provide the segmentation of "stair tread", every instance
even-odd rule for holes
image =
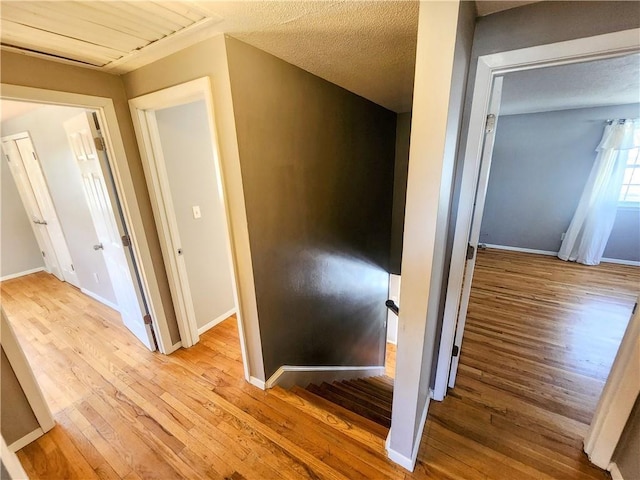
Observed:
[[[306,389],[315,394],[341,406],[355,413],[382,425],[388,429],[390,426],[390,414],[386,415],[372,410],[342,395],[331,389],[328,384],[323,384],[324,388],[311,384]]]
[[[391,379],[390,378],[391,382],[382,379],[389,377],[368,377],[362,380],[364,380],[365,381],[381,388],[387,391],[392,393],[393,391],[393,380]]]
[[[372,420],[362,416],[344,407],[329,400],[306,389],[295,386],[289,391],[323,409],[332,414],[371,433],[376,436],[382,439],[386,439],[389,429]]]
[[[373,395],[381,400],[390,404],[392,401],[393,396],[392,392],[389,392],[372,384],[372,383],[365,382],[360,379],[355,379],[357,380],[352,380],[343,382],[353,387],[370,395]]]
[[[357,402],[371,410],[384,414],[390,417],[391,409],[391,402],[386,401],[364,392],[349,385],[338,382],[335,382],[331,384],[326,384],[328,388],[333,390]]]

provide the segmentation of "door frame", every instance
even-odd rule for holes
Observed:
[[[189,347],[199,342],[199,334],[189,287],[186,277],[186,266],[183,258],[176,253],[180,246],[177,242],[178,231],[175,212],[171,198],[161,143],[155,119],[155,111],[202,100],[206,105],[208,121],[208,128],[212,144],[214,164],[222,205],[226,236],[226,248],[232,268],[231,274],[232,286],[245,378],[253,383],[249,370],[246,338],[238,290],[238,267],[232,244],[232,234],[226,184],[221,164],[221,157],[215,119],[215,112],[209,76],[196,79],[128,100],[144,169],[168,278],[176,311],[177,321],[184,347]]]
[[[170,354],[181,346],[180,341],[173,345],[153,264],[148,241],[146,237],[142,215],[137,202],[135,189],[120,130],[113,100],[110,98],[14,85],[2,83],[0,98],[10,100],[91,109],[97,113],[108,154],[108,164],[112,171],[115,185],[115,192],[119,199],[127,226],[141,279],[142,289],[148,304],[149,312],[153,320],[152,327],[156,337],[158,349],[161,353]]]
[[[466,147],[462,158],[463,169],[450,268],[446,294],[443,324],[435,379],[449,378],[452,361],[452,354],[457,328],[460,322],[458,316],[460,307],[467,248],[475,204],[485,132],[485,121],[488,111],[493,81],[496,76],[512,72],[614,57],[640,52],[640,29],[632,29],[612,33],[486,55],[478,57]],[[447,385],[452,388],[455,383],[439,381],[432,395],[434,399],[443,399],[446,395]],[[462,331],[459,337],[461,343],[463,335]]]

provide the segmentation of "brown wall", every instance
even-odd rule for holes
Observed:
[[[54,62],[23,55],[2,51],[0,55],[1,75],[2,83],[110,98],[113,101],[128,162],[129,167],[136,192],[136,198],[144,223],[144,233],[148,242],[163,301],[163,305],[173,342],[179,341],[179,335],[167,280],[141,163],[123,84],[120,77],[92,70]]]
[[[227,39],[227,52],[246,205],[265,368],[267,378],[283,365],[382,365],[384,361],[385,325],[390,243],[396,114],[235,39]]]
[[[0,397],[2,400],[0,403],[0,420],[1,432],[7,444],[9,445],[38,429],[40,426],[22,389],[11,365],[1,346],[0,349],[0,362],[1,380]]]
[[[392,221],[391,244],[390,267],[390,273],[400,275],[401,271],[402,250],[403,240],[406,197],[409,157],[410,134],[411,128],[411,112],[403,113],[397,115],[394,176]]]

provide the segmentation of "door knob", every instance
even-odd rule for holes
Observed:
[[[93,246],[93,249],[96,251],[105,249],[104,248],[104,247],[102,243],[100,243],[98,244]]]

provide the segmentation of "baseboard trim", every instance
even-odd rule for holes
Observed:
[[[611,462],[608,467],[607,469],[611,474],[612,480],[624,480],[624,478],[619,468],[615,462]]]
[[[384,375],[385,370],[385,366],[290,366],[286,365],[279,368],[265,383],[265,387],[268,389],[278,385],[284,388],[290,388],[296,385],[304,387],[311,383],[325,382],[329,382],[374,376]]]
[[[182,347],[182,342],[180,341],[175,344],[171,345],[164,353],[167,355],[168,355],[174,352],[180,348]]]
[[[12,274],[7,275],[0,277],[0,281],[4,281],[13,279],[39,272],[44,271],[45,271],[45,267],[38,267],[38,268],[27,270],[20,272]]]
[[[557,256],[559,252],[531,249],[518,247],[506,246],[491,244],[482,244],[487,248],[494,249],[511,251],[551,256]],[[602,257],[601,263],[609,263],[625,265],[632,266],[640,266],[640,261],[625,260]]]
[[[385,446],[387,453],[389,459],[411,472],[414,471],[421,443],[429,405],[433,393],[430,389],[430,394],[427,398],[421,417],[417,434],[414,440],[414,445],[411,458],[408,457],[390,448],[391,428],[385,442]]]
[[[261,390],[265,390],[266,388],[265,382],[264,381],[252,376],[250,376],[249,379],[249,383],[261,389]]]
[[[237,312],[237,308],[234,308],[214,319],[203,326],[198,328],[198,334],[201,335],[207,331],[228,318]]]
[[[101,303],[119,312],[119,308],[118,308],[117,304],[114,303],[109,301],[98,295],[84,288],[81,288],[80,291],[84,294]]]
[[[12,452],[16,452],[27,445],[39,438],[46,433],[39,427],[33,431],[12,443],[12,444],[8,445],[8,449]]]

